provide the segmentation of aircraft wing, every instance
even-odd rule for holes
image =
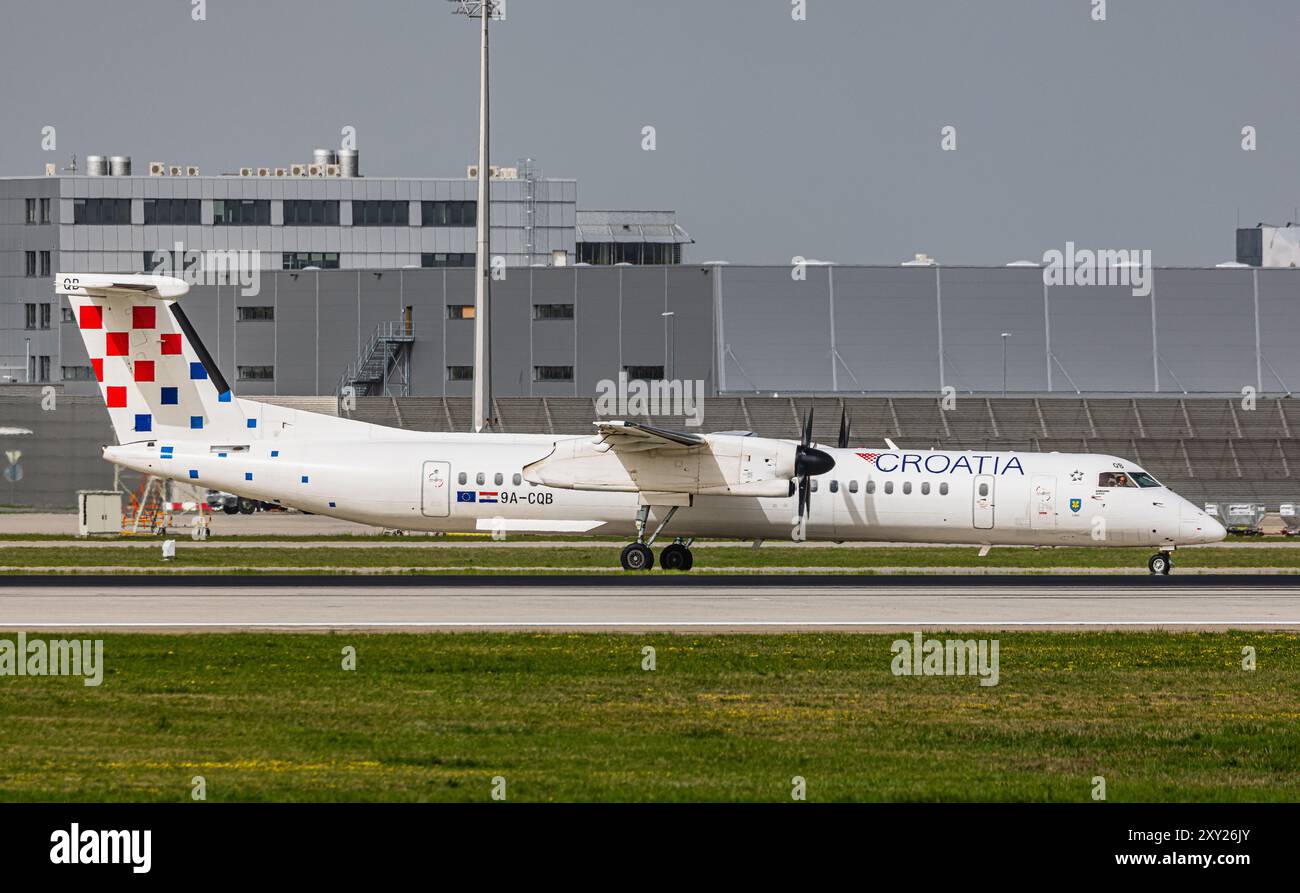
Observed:
[[[635,422],[619,420],[593,423],[598,431],[598,440],[605,448],[620,452],[642,451],[663,448],[686,448],[704,446],[708,441],[701,435],[679,432]]]

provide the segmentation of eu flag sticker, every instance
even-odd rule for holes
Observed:
[[[1071,498],[1069,502],[1069,507],[1072,512],[1077,513],[1081,510],[1082,503],[1080,498]]]
[[[477,501],[476,496],[476,491],[457,491],[457,503],[474,503]]]

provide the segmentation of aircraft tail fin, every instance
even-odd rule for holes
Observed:
[[[256,418],[247,416],[177,301],[190,290],[181,279],[149,274],[60,274],[55,279],[55,293],[68,297],[119,443],[123,444],[156,439],[222,441],[235,442],[259,437]]]

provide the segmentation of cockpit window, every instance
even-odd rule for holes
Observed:
[[[1107,488],[1116,487],[1136,487],[1137,485],[1129,474],[1125,472],[1102,472],[1099,476],[1098,486]]]
[[[1142,471],[1133,471],[1130,477],[1142,488],[1153,488],[1162,486],[1158,481],[1148,474]]]

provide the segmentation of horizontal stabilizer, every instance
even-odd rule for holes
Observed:
[[[179,278],[146,274],[60,274],[55,279],[55,294],[82,297],[98,297],[129,296],[159,300],[175,300],[189,292],[189,285]]]

